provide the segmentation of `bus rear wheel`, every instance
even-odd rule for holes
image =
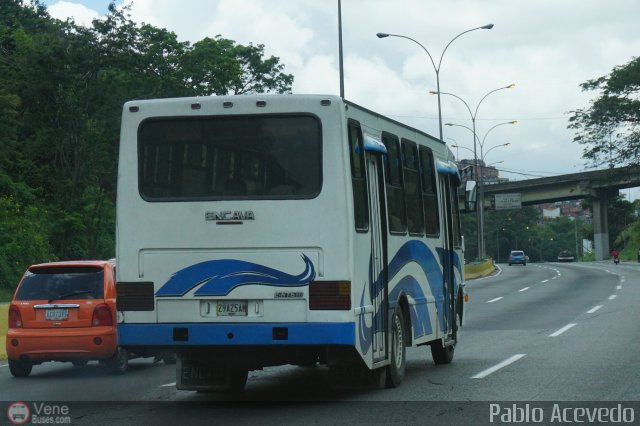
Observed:
[[[391,358],[391,362],[386,371],[386,388],[394,388],[399,386],[404,378],[406,367],[406,338],[403,315],[399,305],[395,310],[391,322],[391,339],[390,337],[391,347],[390,354]]]
[[[437,365],[448,364],[452,362],[454,355],[455,345],[444,346],[442,341],[444,340],[440,339],[431,343],[431,352],[433,361]]]

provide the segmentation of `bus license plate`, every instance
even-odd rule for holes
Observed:
[[[45,312],[45,320],[56,321],[63,320],[67,320],[68,318],[68,309],[64,308],[57,308],[53,309],[47,309]]]
[[[217,301],[217,309],[216,311],[218,316],[247,316],[247,301]]]

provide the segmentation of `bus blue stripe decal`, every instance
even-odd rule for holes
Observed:
[[[438,261],[426,244],[418,240],[412,240],[405,243],[397,252],[389,264],[389,279],[391,280],[399,273],[402,268],[410,262],[415,262],[420,266],[427,277],[428,284],[435,299],[440,324],[444,324],[443,293],[443,275]],[[415,298],[421,298],[426,297],[419,285],[415,288],[419,293],[410,292],[411,296]]]
[[[156,293],[156,297],[181,297],[194,288],[200,286],[195,292],[195,296],[225,296],[236,287],[252,284],[287,287],[307,286],[315,277],[315,270],[312,262],[306,255],[302,254],[305,265],[305,269],[301,274],[296,276],[258,264],[239,260],[228,259],[205,261],[188,267],[176,272]]]
[[[410,306],[411,321],[414,326],[414,339],[432,333],[432,329],[427,306],[426,299],[418,281],[413,276],[407,275],[400,280],[393,290],[389,298],[394,301],[399,297],[400,293],[405,293],[411,295],[416,302],[423,301]]]
[[[219,345],[223,346],[242,345],[355,345],[355,322],[346,323],[201,323],[151,324],[118,324],[118,336],[120,345],[155,345],[162,346]],[[188,328],[188,341],[174,341],[173,332],[175,328]],[[273,340],[273,328],[287,328],[288,340]]]

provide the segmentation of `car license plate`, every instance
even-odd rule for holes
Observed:
[[[218,316],[247,316],[247,301],[218,301],[216,311]]]
[[[68,309],[64,308],[56,308],[52,309],[47,309],[45,312],[45,320],[57,321],[62,320],[67,320],[68,318]]]

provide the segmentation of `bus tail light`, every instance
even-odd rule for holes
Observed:
[[[8,327],[11,328],[22,328],[23,325],[20,311],[18,307],[14,305],[11,305],[9,309],[9,318]]]
[[[111,310],[108,305],[103,303],[96,306],[93,313],[92,326],[112,326],[113,324],[112,315]]]
[[[351,281],[312,281],[309,286],[309,304],[310,310],[351,310]]]

